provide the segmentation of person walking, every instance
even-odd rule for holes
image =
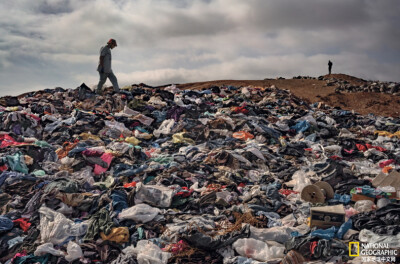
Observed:
[[[111,55],[111,49],[117,47],[117,43],[115,39],[110,39],[105,46],[101,47],[100,52],[100,56],[98,65],[97,70],[99,72],[100,78],[99,82],[97,86],[96,93],[100,95],[102,94],[102,88],[107,79],[108,78],[111,82],[113,86],[114,90],[114,92],[118,92],[120,91],[117,79],[112,70],[111,65],[112,58]]]
[[[329,76],[331,73],[333,63],[329,60],[328,64]]]

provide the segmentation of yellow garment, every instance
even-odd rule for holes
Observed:
[[[186,133],[184,132],[180,133],[177,133],[172,136],[172,142],[175,143],[184,143],[193,144],[194,146],[195,142],[195,141],[189,138],[184,138],[184,136],[182,136]]]
[[[98,136],[94,135],[93,135],[90,133],[82,133],[78,136],[83,140],[87,140],[90,139],[97,140],[101,140]]]
[[[119,227],[115,228],[112,228],[112,229],[109,235],[105,235],[102,231],[100,234],[100,235],[103,240],[107,240],[112,241],[118,243],[124,243],[129,241],[129,231],[128,227]]]
[[[374,134],[378,134],[378,136],[384,136],[392,138],[392,137],[396,137],[400,138],[400,131],[398,131],[394,133],[393,134],[387,131],[375,131]]]
[[[127,137],[126,139],[125,137],[125,142],[135,145],[137,145],[141,143],[142,142],[135,137]]]

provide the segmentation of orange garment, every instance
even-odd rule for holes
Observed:
[[[249,139],[253,139],[254,137],[255,136],[250,133],[246,131],[239,131],[234,133],[233,132],[233,137],[237,139],[245,140]]]
[[[59,159],[61,159],[67,156],[70,150],[71,150],[76,147],[76,146],[78,142],[76,141],[74,142],[64,142],[62,146],[62,148],[60,148],[55,151],[58,156]]]

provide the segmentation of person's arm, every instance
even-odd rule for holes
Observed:
[[[100,56],[99,61],[100,72],[104,72],[104,67],[103,69],[104,65],[104,60],[105,56]]]

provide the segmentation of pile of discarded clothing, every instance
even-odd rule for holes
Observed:
[[[335,92],[355,93],[362,92],[387,93],[386,94],[400,95],[400,83],[394,82],[369,81],[361,80],[357,82],[351,82],[330,77],[326,77],[322,79],[325,80],[327,86],[336,86]]]
[[[308,104],[287,91],[274,87],[256,87],[214,86],[201,90],[180,90],[174,85],[163,87],[136,85],[119,93],[107,92],[100,97],[84,84],[75,89],[48,89],[0,99],[0,263],[216,263],[235,264],[278,263],[361,263],[368,260],[399,263],[399,256],[394,250],[400,248],[400,118],[365,115],[334,108],[318,108],[318,104]],[[351,248],[356,242],[384,244],[388,251],[376,255]]]

